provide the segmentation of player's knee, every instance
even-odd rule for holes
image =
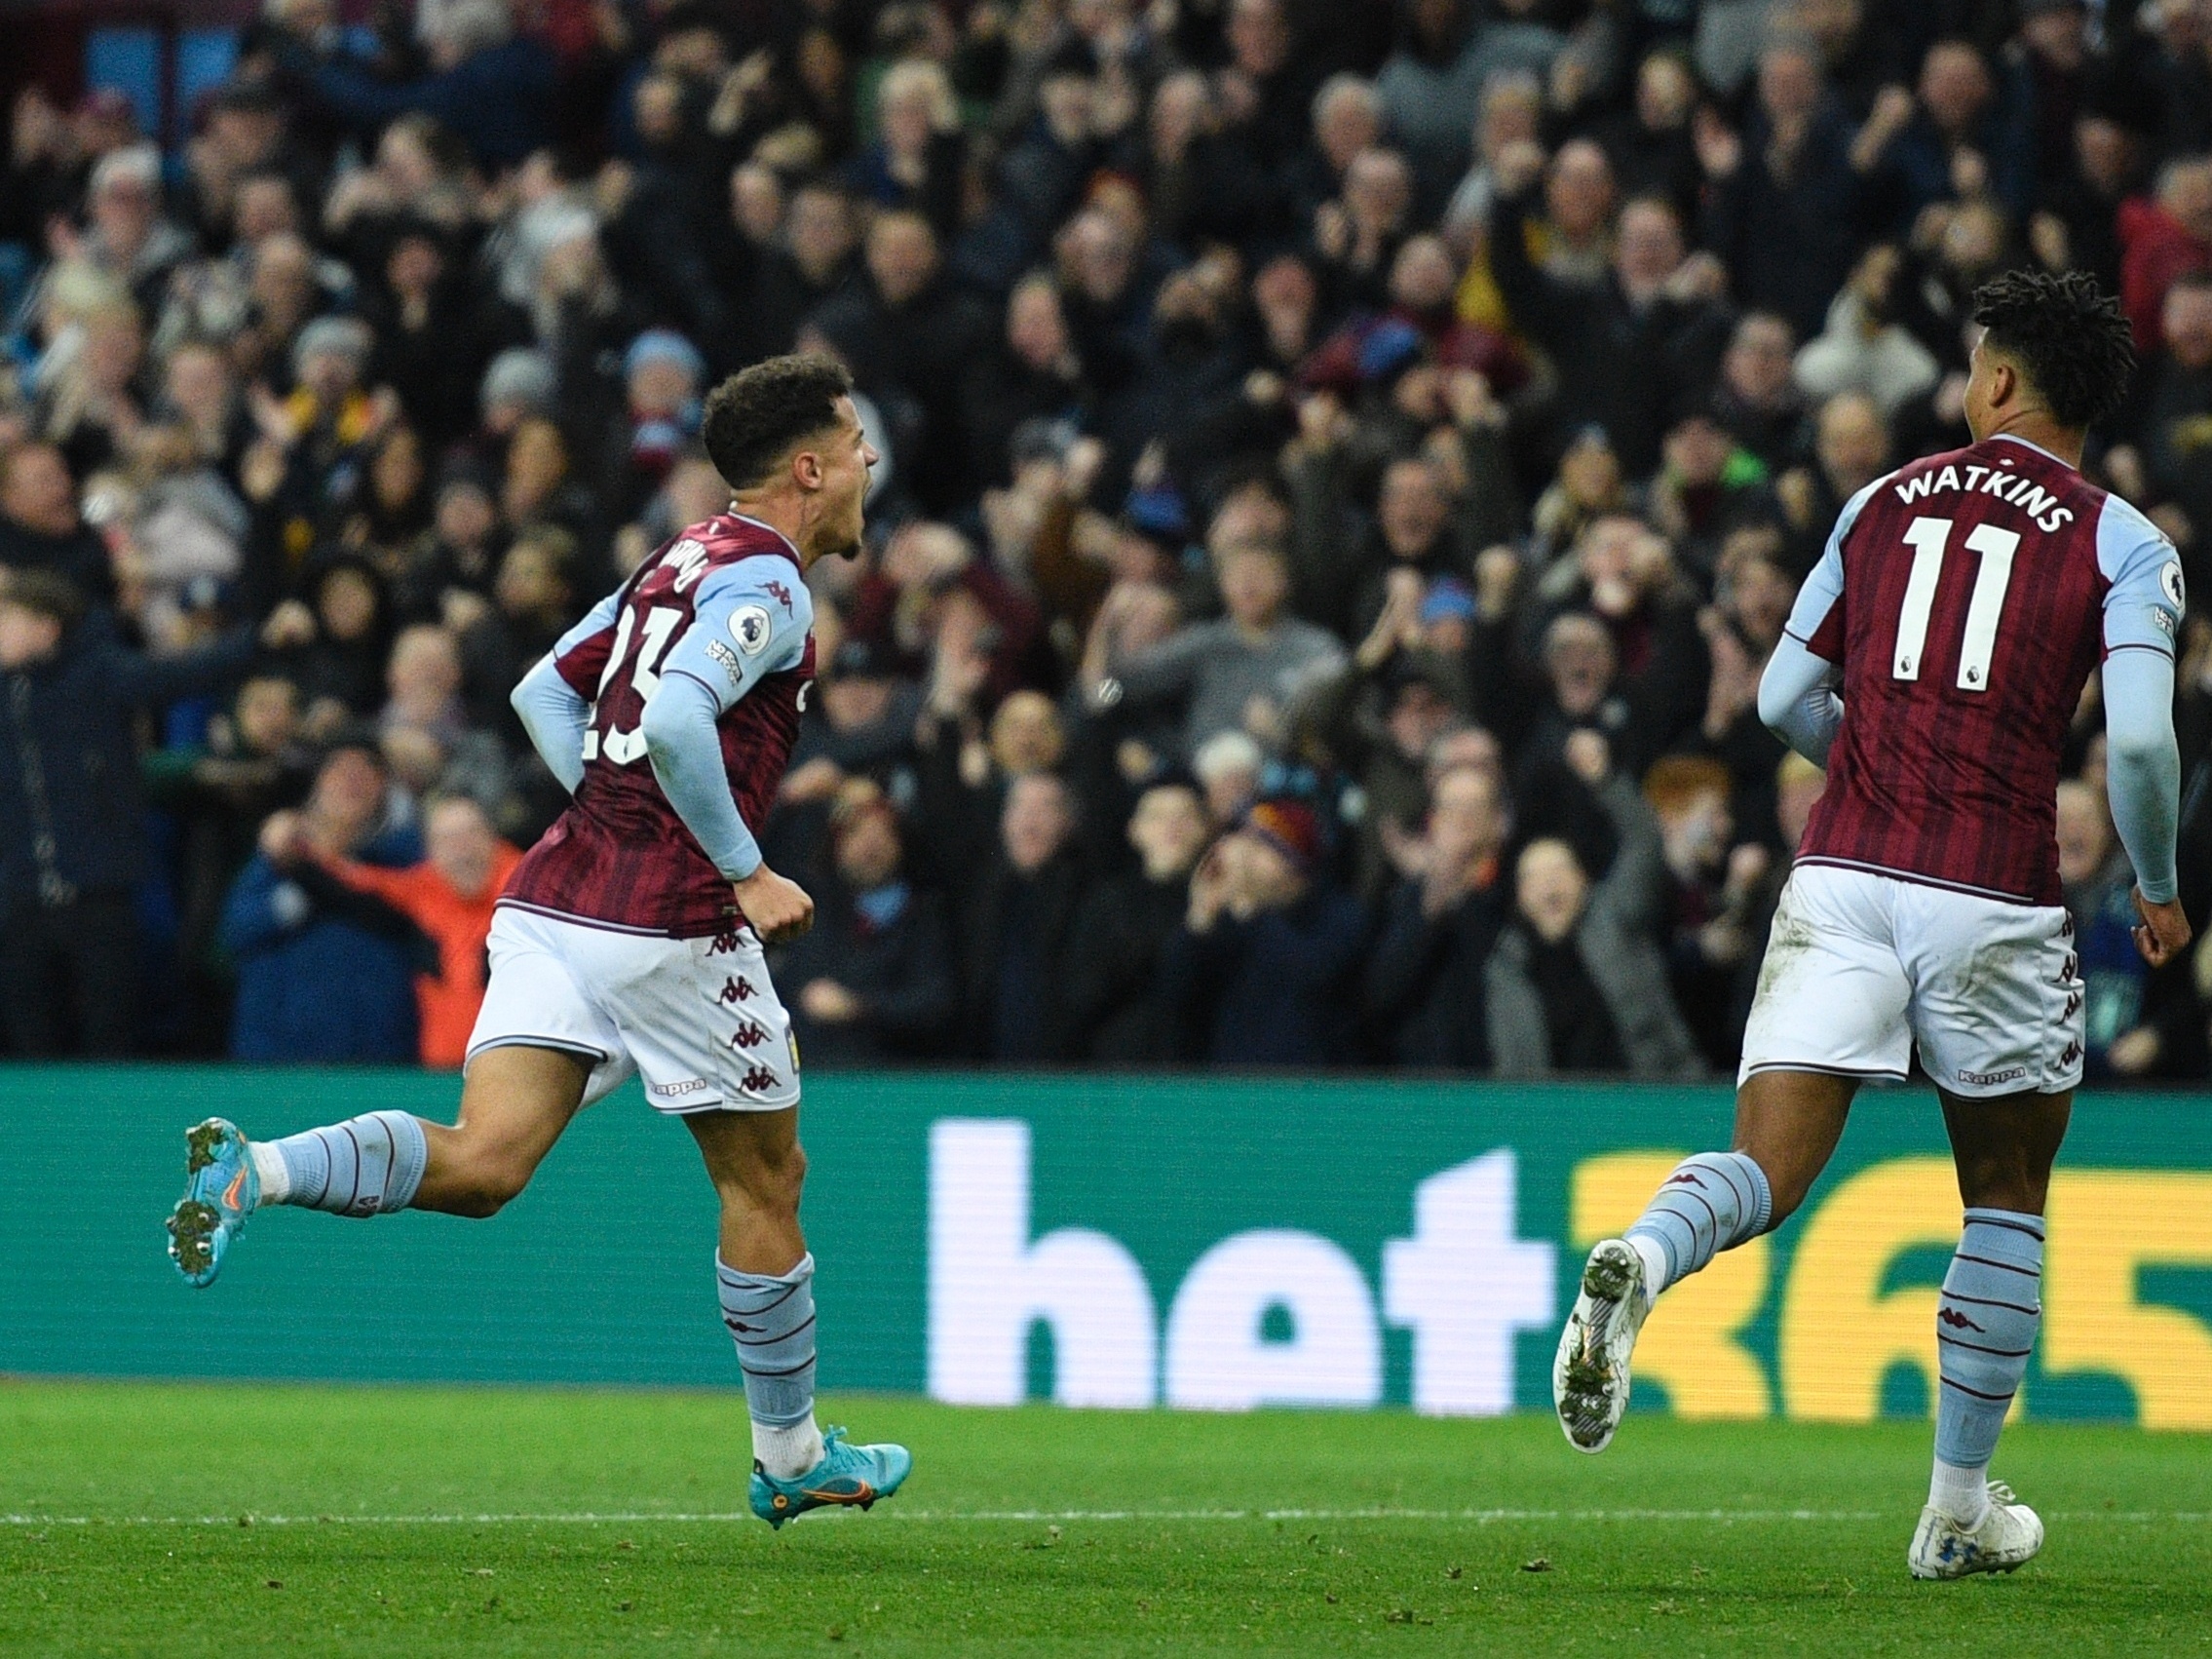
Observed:
[[[752,1211],[781,1215],[795,1215],[800,1203],[808,1163],[804,1151],[795,1143],[787,1149],[756,1156],[730,1180],[723,1182],[725,1202],[736,1202]]]
[[[533,1172],[523,1161],[494,1149],[477,1152],[468,1158],[460,1172],[460,1189],[455,1196],[455,1212],[473,1218],[484,1218],[496,1215],[527,1185]]]
[[[770,1205],[796,1213],[801,1198],[808,1163],[804,1150],[795,1143],[783,1155],[763,1166],[761,1182],[762,1196]]]

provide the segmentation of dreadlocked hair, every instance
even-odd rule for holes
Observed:
[[[2120,408],[2136,362],[2130,327],[2116,297],[2102,293],[2092,276],[2076,270],[2057,274],[2025,270],[2003,273],[1981,286],[1972,294],[1972,320],[1986,328],[1985,345],[2014,359],[2060,425],[2079,431],[2111,416]]]

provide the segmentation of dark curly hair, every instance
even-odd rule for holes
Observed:
[[[2054,275],[2025,270],[2001,274],[1974,290],[1972,319],[1986,328],[1985,345],[2014,359],[2060,425],[2079,431],[2111,416],[2121,406],[2135,364],[2131,328],[2116,298],[2102,293],[2092,276],[2076,270]]]
[[[766,359],[724,380],[705,400],[702,439],[709,458],[733,489],[742,490],[761,483],[777,463],[801,442],[832,428],[837,422],[836,401],[854,390],[851,376],[841,364],[823,355],[793,354]]]

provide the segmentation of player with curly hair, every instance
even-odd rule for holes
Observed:
[[[1964,1231],[1937,1303],[1939,1380],[1933,1479],[1907,1559],[1913,1576],[1937,1580],[2017,1568],[2041,1549],[2042,1523],[1987,1470],[2038,1332],[2046,1188],[2083,1066],[2083,986],[2055,860],[2055,801],[2063,746],[2086,678],[2102,670],[2112,817],[2137,872],[2138,948],[2154,967],[2174,959],[2192,935],[2176,894],[2179,758],[2172,721],[2174,648],[2186,603],[2177,553],[2142,514],[2079,472],[2088,427],[2118,410],[2134,362],[2126,320],[2084,274],[2008,273],[1975,292],[1979,338],[1964,398],[1971,445],[1915,461],[1870,483],[1847,502],[1760,684],[1761,717],[1828,777],[1775,915],[1743,1047],[1733,1149],[1683,1161],[1631,1228],[1592,1250],[1554,1367],[1554,1401],[1570,1443],[1592,1453],[1609,1444],[1625,1408],[1635,1335],[1661,1291],[1793,1214],[1833,1152],[1861,1083],[1905,1080],[1914,1049],[1940,1097],[1964,1203]]]
[[[753,1431],[752,1511],[776,1525],[820,1506],[867,1506],[898,1489],[912,1462],[903,1447],[854,1445],[816,1426],[814,1264],[797,1218],[806,1162],[797,1138],[798,1053],[762,951],[812,925],[812,898],[764,864],[753,834],[778,793],[817,667],[807,567],[859,552],[865,490],[876,454],[861,431],[845,368],[822,356],[771,358],[723,382],[706,403],[703,442],[735,496],[728,510],[676,534],[570,631],[515,689],[514,703],[543,759],[574,795],[570,807],[521,862],[499,900],[488,941],[490,979],[467,1053],[459,1119],[450,1127],[385,1110],[272,1141],[252,1141],[220,1117],[188,1131],[187,1191],[171,1215],[172,1256],[193,1286],[210,1285],[257,1206],[282,1202],[362,1218],[407,1207],[486,1217],[518,1194],[577,1113],[636,1072],[652,1104],[691,1130],[720,1202],[715,1289],[743,1373]],[[579,1217],[580,1249],[607,1218]]]

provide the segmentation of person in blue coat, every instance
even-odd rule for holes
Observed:
[[[124,1056],[140,1047],[142,956],[135,894],[149,868],[135,724],[138,714],[242,677],[257,647],[253,629],[243,627],[203,649],[159,659],[129,648],[118,638],[111,612],[90,606],[71,581],[54,571],[16,571],[0,589],[0,1013],[14,1053],[26,1058],[66,1055]],[[286,606],[263,626],[263,643],[295,642],[312,622],[300,606]]]
[[[1167,945],[1162,968],[1164,1005],[1184,1011],[1186,1059],[1232,1065],[1344,1065],[1356,1061],[1357,975],[1368,933],[1365,911],[1352,896],[1325,883],[1319,870],[1320,831],[1312,808],[1298,801],[1262,800],[1207,852],[1193,875],[1187,921]]]
[[[304,866],[281,868],[264,849],[240,872],[225,903],[218,942],[237,963],[238,979],[230,1052],[236,1060],[266,1062],[414,1062],[418,1052],[414,975],[436,969],[436,956],[414,925],[377,900],[303,875]],[[387,776],[377,750],[363,743],[338,746],[324,761],[302,817],[310,844],[327,856],[397,868],[420,862],[424,850],[416,829],[390,827],[385,814]]]
[[[551,50],[538,40],[514,37],[508,9],[489,0],[455,0],[440,9],[424,39],[432,72],[398,85],[378,80],[363,63],[340,57],[314,65],[308,77],[318,102],[338,121],[371,134],[403,115],[420,112],[435,117],[466,143],[477,160],[496,169],[511,166],[550,143],[557,66]]]

